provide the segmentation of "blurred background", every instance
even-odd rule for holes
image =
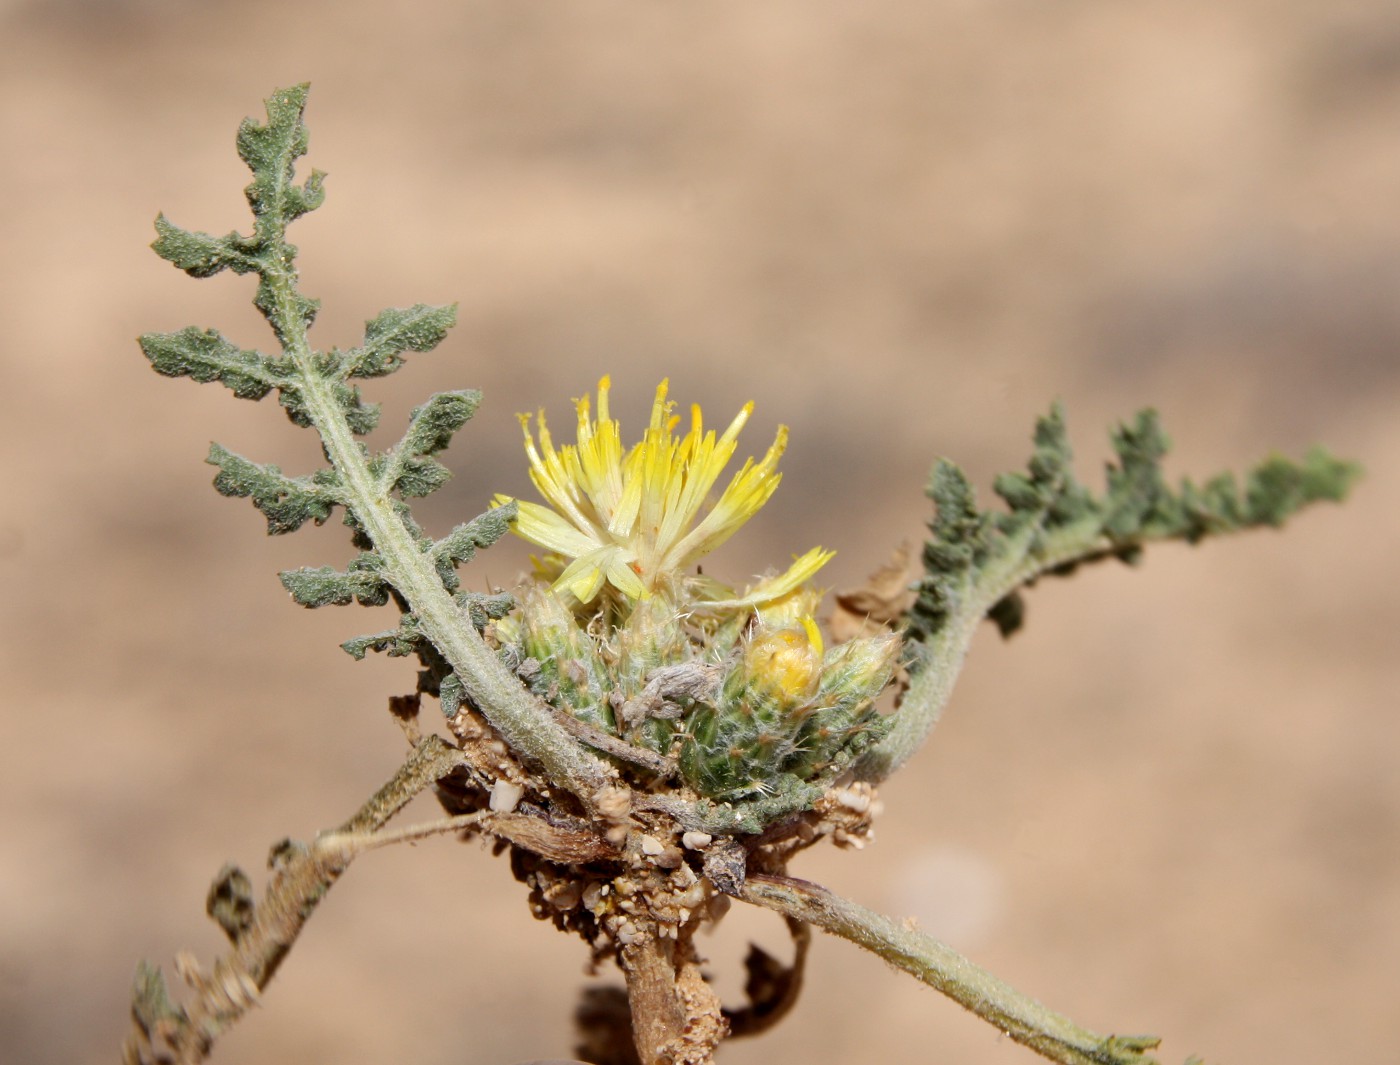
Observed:
[[[458,476],[421,511],[435,534],[482,510],[493,492],[528,492],[516,413],[544,405],[565,428],[574,398],[610,371],[625,436],[642,424],[659,378],[718,422],[756,400],[742,454],[763,452],[780,421],[793,427],[782,490],[706,568],[739,581],[816,544],[838,549],[825,582],[853,586],[930,515],[921,489],[935,455],[954,457],[980,485],[1026,461],[1033,418],[1064,400],[1084,479],[1097,483],[1112,423],[1153,404],[1178,442],[1171,469],[1198,477],[1321,441],[1370,469],[1350,504],[1308,511],[1284,533],[1151,551],[1139,570],[1102,566],[1031,592],[1027,629],[1004,645],[988,626],[935,740],[886,788],[877,844],[862,853],[808,852],[795,870],[924,928],[1085,1025],[1164,1035],[1163,1061],[1367,1061],[1392,1040],[1400,937],[1400,746],[1396,532],[1400,525],[1400,8],[1383,0],[1089,0],[660,2],[511,0],[302,1],[0,0],[0,393],[3,716],[0,758],[0,1060],[38,1064],[116,1060],[135,962],[222,946],[202,907],[210,878],[230,858],[260,877],[268,845],[338,823],[392,771],[404,753],[385,701],[414,683],[404,661],[350,662],[336,644],[390,622],[365,610],[302,612],[277,585],[277,570],[349,558],[340,526],[269,540],[253,508],[209,489],[208,441],[302,473],[320,457],[275,407],[153,375],[134,343],[139,332],[215,325],[244,346],[268,344],[247,277],[191,281],[148,252],[155,213],[214,233],[247,226],[234,130],[273,88],[310,79],[311,164],[329,171],[327,206],[296,226],[306,291],[325,300],[314,338],[323,346],[356,344],[365,320],[386,306],[460,300],[460,325],[442,348],[367,391],[386,405],[381,447],[431,391],[480,386],[487,400],[446,458]],[[528,916],[523,890],[488,853],[442,840],[364,857],[330,895],[255,1015],[218,1045],[216,1061],[497,1065],[568,1054],[586,950]],[[820,939],[799,1010],[768,1038],[726,1048],[725,1061],[1019,1063],[1036,1059],[936,995],[842,942]],[[747,938],[785,951],[780,923],[735,912],[708,945],[722,991],[735,1001]],[[465,571],[473,586],[511,583],[528,554],[513,541]]]

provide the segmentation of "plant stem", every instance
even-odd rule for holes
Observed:
[[[399,843],[412,842],[477,826],[494,815],[490,811],[480,811],[473,813],[458,815],[396,829],[373,832],[352,832],[337,831],[320,835],[313,844],[317,851],[327,855],[342,853],[353,857],[370,850]]]
[[[1159,1042],[1149,1036],[1102,1036],[1080,1026],[1007,985],[940,942],[910,926],[870,910],[805,880],[751,873],[742,890],[742,898],[811,924],[856,943],[942,992],[1013,1039],[1049,1059],[1067,1065],[1156,1065],[1155,1060],[1143,1053]]]
[[[470,697],[511,747],[541,764],[550,780],[569,789],[591,808],[593,795],[607,782],[603,764],[566,733],[548,710],[505,668],[443,586],[430,557],[420,547],[395,512],[387,490],[371,472],[361,445],[357,442],[332,391],[331,383],[318,371],[295,300],[294,275],[288,265],[266,267],[262,277],[275,294],[277,327],[286,351],[301,371],[305,406],[348,495],[347,504],[385,562],[385,577],[407,601],[424,632],[452,667]]]
[[[876,783],[889,777],[920,748],[940,719],[954,688],[979,625],[1002,598],[1046,572],[1073,561],[1101,556],[1114,548],[1110,540],[1100,532],[1101,522],[1093,518],[1053,531],[1032,549],[1032,531],[1026,530],[1004,560],[993,564],[963,585],[962,598],[935,636],[916,649],[917,658],[911,669],[912,677],[887,735],[859,761],[856,777]]]
[[[658,936],[656,925],[650,925],[620,951],[620,960],[626,976],[634,1044],[642,1065],[712,1065],[716,1047],[729,1031],[717,994],[704,977],[688,932],[677,939]]]
[[[642,1065],[655,1065],[669,1060],[671,1052],[678,1045],[685,1027],[686,1018],[676,988],[676,977],[670,942],[661,940],[652,934],[644,934],[639,940],[623,948],[620,959],[626,976],[635,1045]]]
[[[143,962],[138,971],[132,1006],[133,1028],[123,1047],[123,1062],[128,1065],[193,1065],[206,1059],[217,1037],[238,1021],[258,1000],[261,992],[271,980],[317,906],[358,852],[357,848],[332,845],[306,847],[287,843],[274,850],[275,865],[271,881],[257,904],[246,927],[231,933],[234,949],[218,959],[208,974],[186,963],[183,974],[197,992],[195,1000],[180,1009],[170,1002],[164,979],[157,968]],[[327,840],[364,837],[378,829],[414,797],[462,763],[465,755],[433,735],[422,741],[396,774]]]

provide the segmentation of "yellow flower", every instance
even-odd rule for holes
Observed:
[[[692,406],[690,431],[681,437],[673,433],[679,421],[667,399],[668,381],[659,384],[644,439],[624,454],[618,422],[609,416],[609,377],[599,381],[597,419],[593,419],[588,396],[577,401],[577,444],[554,448],[542,410],[538,416],[538,447],[527,415],[521,415],[531,479],[549,506],[519,501],[515,532],[565,559],[552,588],[587,605],[609,586],[630,602],[646,598],[731,537],[769,499],[781,479],[775,467],[787,444],[787,428],[780,425],[775,441],[761,461],[747,460],[705,515],[700,517],[705,501],[736,448],[738,434],[752,413],[752,403],[745,405],[721,436],[705,431],[699,406]],[[807,581],[834,553],[815,548],[799,558],[782,576],[762,581],[741,596],[700,605],[731,608],[749,607],[786,595]],[[496,496],[497,506],[511,498]]]

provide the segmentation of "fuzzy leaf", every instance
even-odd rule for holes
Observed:
[[[178,332],[146,334],[139,338],[140,345],[156,372],[169,377],[187,376],[201,383],[219,381],[240,398],[258,400],[283,382],[268,358],[254,351],[241,350],[216,331],[188,327]]]
[[[334,506],[342,502],[338,476],[332,470],[323,470],[310,477],[291,478],[284,475],[276,465],[261,465],[233,453],[217,444],[212,444],[207,462],[221,468],[214,480],[214,487],[220,494],[231,497],[251,497],[256,508],[265,515],[270,536],[294,531],[310,519],[319,525],[328,519]]]
[[[258,224],[259,237],[264,235],[263,220],[268,220],[270,230],[278,231],[295,218],[320,205],[324,197],[324,174],[314,170],[304,188],[298,189],[292,184],[294,161],[307,153],[309,133],[302,120],[310,85],[303,84],[276,91],[266,100],[267,122],[264,126],[249,118],[241,122],[236,141],[238,154],[253,172],[255,180],[244,191]]]
[[[161,213],[155,223],[157,238],[150,247],[160,256],[194,278],[208,278],[227,268],[241,274],[255,269],[255,263],[249,254],[248,242],[235,232],[219,238],[206,233],[185,230],[169,222]]]
[[[448,535],[432,544],[431,551],[436,572],[448,592],[456,592],[459,583],[455,570],[457,566],[472,559],[479,548],[489,547],[507,533],[516,513],[515,502],[500,506],[454,528]]]
[[[412,413],[409,427],[399,445],[401,453],[416,455],[430,455],[447,448],[455,432],[475,414],[481,399],[481,393],[475,389],[434,394],[425,405],[415,409]]]
[[[458,564],[470,561],[478,548],[486,548],[497,542],[508,532],[515,515],[516,503],[512,502],[488,511],[465,523],[458,525],[446,536],[436,542],[433,549],[435,560]]]
[[[342,648],[356,660],[363,660],[370,651],[385,653],[391,657],[404,657],[418,652],[422,645],[422,632],[411,615],[403,615],[399,626],[395,629],[354,638],[343,643]]]
[[[466,695],[466,690],[459,677],[454,673],[449,673],[440,680],[438,694],[441,709],[445,717],[450,720],[455,716],[465,701]]]
[[[420,456],[406,461],[402,464],[396,486],[401,495],[408,498],[425,497],[441,487],[451,478],[451,473],[445,466],[433,459]]]
[[[311,608],[332,605],[347,605],[353,601],[369,606],[383,605],[389,599],[389,588],[371,565],[364,564],[364,560],[373,559],[374,555],[364,554],[356,561],[363,566],[357,569],[355,562],[347,572],[338,571],[331,567],[303,568],[283,572],[279,576],[283,585],[298,604]]]
[[[1275,456],[1249,474],[1242,497],[1231,474],[1217,475],[1200,488],[1186,480],[1173,492],[1160,465],[1170,446],[1155,411],[1146,410],[1111,434],[1117,461],[1108,465],[1106,491],[1098,498],[1076,481],[1070,468],[1071,453],[1059,405],[1037,423],[1034,452],[1026,473],[1002,474],[994,485],[1009,510],[985,513],[978,508],[970,483],[957,467],[943,459],[936,464],[928,492],[936,507],[923,553],[925,576],[908,619],[912,636],[925,642],[937,636],[954,617],[990,616],[1007,635],[1022,623],[1024,603],[1016,591],[1044,575],[1067,575],[1080,563],[1108,557],[1134,562],[1147,542],[1179,538],[1192,544],[1207,536],[1264,525],[1277,526],[1310,502],[1340,500],[1360,472],[1356,465],[1339,461],[1317,448],[1300,465]]]
[[[430,456],[448,446],[454,433],[473,415],[480,401],[480,393],[474,389],[436,394],[423,406],[413,410],[408,429],[399,444],[388,454],[376,457],[371,463],[372,471],[386,491],[396,490],[405,498],[426,496],[441,487],[451,476],[450,471]]]
[[[505,618],[515,607],[515,597],[509,593],[486,594],[469,592],[459,592],[454,597],[454,601],[469,617],[473,625],[479,630],[484,630],[489,621]]]
[[[343,353],[343,370],[348,376],[368,378],[386,375],[400,368],[405,360],[401,357],[405,351],[428,352],[443,340],[448,330],[456,324],[457,305],[439,306],[417,304],[409,308],[385,310],[366,323],[365,342],[361,347]]]
[[[332,386],[333,395],[344,412],[346,420],[355,435],[364,435],[373,431],[378,425],[380,414],[379,404],[363,402],[358,388],[350,387],[335,381]]]

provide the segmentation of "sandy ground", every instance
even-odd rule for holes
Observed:
[[[146,251],[155,212],[216,232],[244,225],[233,129],[274,86],[311,79],[312,163],[330,172],[328,206],[298,226],[307,290],[325,300],[318,340],[347,346],[382,306],[460,300],[462,323],[442,349],[374,389],[391,429],[432,390],[481,386],[487,402],[447,458],[459,476],[423,510],[435,532],[481,510],[491,492],[527,490],[514,413],[544,404],[564,423],[569,401],[610,370],[624,423],[636,426],[659,377],[719,418],[756,399],[748,449],[761,452],[779,420],[793,427],[782,491],[711,568],[739,579],[818,543],[840,551],[827,579],[850,586],[928,516],[921,488],[934,455],[954,456],[980,484],[1024,461],[1032,419],[1057,396],[1067,404],[1086,479],[1097,477],[1109,424],[1154,404],[1179,442],[1174,470],[1201,475],[1322,440],[1371,471],[1351,504],[1309,512],[1285,533],[1152,552],[1142,569],[1104,568],[1033,591],[1027,631],[1005,645],[987,630],[935,742],[889,787],[877,845],[861,854],[811,853],[798,870],[924,927],[1084,1024],[1166,1035],[1165,1061],[1311,1063],[1391,1057],[1400,937],[1400,668],[1396,664],[1400,443],[1400,9],[1382,0],[1144,0],[1138,3],[509,0],[178,3],[174,0],[0,2],[0,390],[3,731],[0,737],[0,1061],[37,1065],[115,1060],[135,960],[219,946],[202,910],[208,880],[229,857],[257,870],[269,843],[338,822],[397,764],[401,741],[382,707],[413,680],[403,662],[351,663],[335,645],[384,619],[292,607],[274,578],[278,569],[345,561],[339,527],[270,541],[251,507],[215,496],[202,460],[209,439],[292,470],[310,469],[316,449],[275,410],[151,374],[132,340],[141,331],[216,324],[246,345],[265,343],[246,278],[190,282]],[[218,1047],[217,1062],[499,1064],[567,1054],[584,950],[528,917],[520,889],[487,853],[442,842],[366,857],[334,891],[254,1017]],[[843,942],[819,941],[806,1000],[778,1032],[725,1053],[729,1063],[1030,1062],[1029,1053]],[[729,995],[746,936],[779,942],[777,922],[734,916],[712,944]],[[467,572],[477,585],[510,580],[526,555],[512,543]]]

